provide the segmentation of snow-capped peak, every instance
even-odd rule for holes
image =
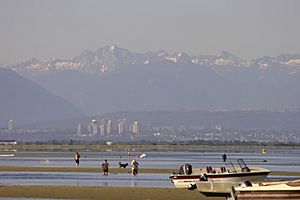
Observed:
[[[276,65],[278,69],[282,69],[288,72],[298,72],[300,69],[300,55],[292,54],[284,54],[277,57],[272,57],[266,56],[258,59],[252,62],[247,63],[231,53],[226,51],[222,51],[215,55],[206,55],[190,56],[183,52],[179,52],[172,54],[162,50],[144,53],[133,53],[126,49],[120,48],[115,45],[107,45],[106,47],[102,47],[93,52],[89,50],[83,51],[80,55],[75,57],[72,59],[59,59],[55,58],[50,60],[40,61],[35,58],[33,58],[28,61],[19,64],[7,66],[9,68],[24,74],[31,76],[33,76],[52,71],[60,71],[70,69],[93,74],[104,73],[115,70],[123,66],[130,65],[137,65],[158,64],[161,62],[170,61],[177,65],[191,64],[207,66],[216,71],[229,72],[233,70],[240,70],[240,67],[249,66],[256,66],[260,71],[265,71],[272,67],[273,69]]]
[[[115,45],[111,45],[110,47],[110,51],[113,52],[115,50],[116,46]]]
[[[224,65],[241,66],[245,66],[246,64],[247,63],[231,53],[227,51],[222,51],[216,55],[213,59],[213,64],[216,65]]]
[[[299,65],[300,67],[300,59],[292,59],[290,60],[289,60],[285,62],[281,62],[282,64],[293,65]]]
[[[158,57],[164,57],[169,55],[166,51],[160,50],[159,50],[155,52]]]

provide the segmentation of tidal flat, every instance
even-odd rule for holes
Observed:
[[[195,200],[203,200],[207,199],[212,200],[222,200],[225,198],[217,197],[208,198],[204,196],[197,191],[191,191],[186,189],[166,188],[143,188],[121,187],[101,187],[71,186],[0,186],[0,197],[27,198],[42,198],[65,199],[95,199],[110,200],[114,199],[123,200],[130,200],[134,199],[145,200],[154,200],[158,199],[171,200],[180,200],[184,199]]]

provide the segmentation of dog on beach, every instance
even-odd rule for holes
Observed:
[[[126,168],[128,165],[128,163],[123,163],[119,162],[119,168]]]

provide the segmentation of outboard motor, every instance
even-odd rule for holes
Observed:
[[[192,174],[192,165],[188,164],[184,164],[183,166],[183,170],[184,174],[188,175]]]

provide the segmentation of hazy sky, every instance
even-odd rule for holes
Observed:
[[[135,52],[145,52],[149,50],[163,49],[171,53],[181,51],[194,55],[199,54],[214,54],[222,50],[227,50],[245,59],[250,59],[266,55],[276,56],[282,53],[300,53],[300,0],[294,0],[166,0],[51,0],[0,0],[0,64],[7,64],[20,62],[35,57],[42,60],[55,57],[60,58],[70,58],[79,54],[86,49],[94,51],[98,48],[110,44],[115,44]]]

